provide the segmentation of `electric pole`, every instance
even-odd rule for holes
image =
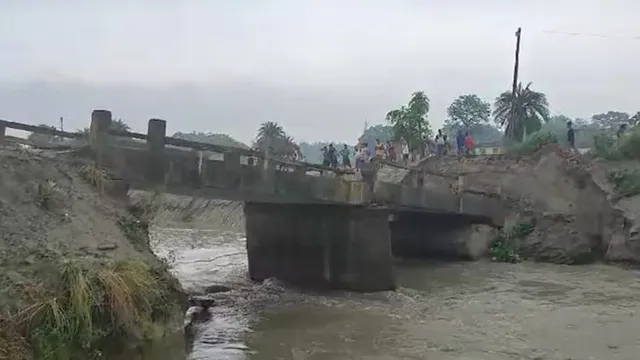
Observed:
[[[513,77],[512,94],[514,101],[516,96],[518,83],[519,59],[520,48],[521,36],[521,29],[519,26],[515,34],[516,36],[516,42],[515,57]],[[512,136],[515,129],[514,130],[515,117],[515,109],[512,104],[511,119],[511,123],[510,130]]]
[[[63,131],[64,131],[64,122],[63,117],[60,117],[60,130]]]

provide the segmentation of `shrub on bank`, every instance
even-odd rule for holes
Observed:
[[[107,353],[116,352],[133,339],[138,340],[150,339],[158,335],[153,333],[157,324],[165,323],[179,310],[174,307],[166,280],[159,276],[160,272],[141,261],[130,261],[93,264],[69,261],[45,265],[40,270],[49,281],[22,289],[26,304],[10,313],[3,314],[0,324],[0,359],[21,360],[30,358],[51,360],[96,359],[104,358]]]
[[[626,132],[626,134],[619,140],[608,134],[604,134],[604,133],[594,136],[594,144],[593,151],[596,156],[604,159],[613,161],[620,160],[640,160],[640,128],[636,126]]]
[[[490,246],[489,253],[493,261],[500,262],[516,263],[521,261],[522,259],[518,252],[518,241],[524,238],[533,232],[534,228],[534,224],[527,222],[519,222],[509,230],[504,230],[500,231]]]

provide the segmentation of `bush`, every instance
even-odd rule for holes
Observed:
[[[159,318],[157,306],[166,307],[173,302],[168,301],[166,288],[154,269],[139,260],[104,264],[104,266],[89,266],[76,262],[65,261],[55,265],[57,272],[54,281],[40,284],[25,291],[24,298],[29,300],[29,304],[15,312],[4,316],[0,322],[0,353],[2,359],[19,360],[28,358],[30,352],[35,359],[67,360],[103,358],[105,352],[115,352],[131,338],[137,339]]]
[[[521,261],[522,259],[518,252],[518,240],[523,239],[534,231],[534,226],[532,223],[524,222],[520,222],[508,231],[501,231],[493,241],[489,249],[489,252],[493,261],[501,262],[516,263]]]
[[[543,147],[549,144],[557,144],[558,140],[557,136],[553,133],[548,131],[539,131],[530,135],[521,143],[512,145],[508,150],[509,152],[521,155],[529,155],[534,153]]]
[[[609,181],[613,184],[618,196],[623,197],[628,197],[640,194],[640,172],[633,170],[621,170],[619,171],[615,171],[608,174]]]
[[[640,128],[635,127],[630,130],[618,141],[612,136],[605,134],[599,134],[594,137],[594,152],[596,156],[604,159],[613,161],[620,160],[640,160]]]

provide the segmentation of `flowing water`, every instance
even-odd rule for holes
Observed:
[[[513,265],[485,262],[397,262],[398,291],[370,294],[340,292],[315,294],[284,287],[276,281],[254,284],[246,280],[247,264],[243,235],[231,232],[159,228],[154,230],[153,241],[158,254],[167,258],[174,265],[175,273],[187,289],[199,289],[207,285],[224,284],[233,288],[231,292],[215,294],[218,303],[209,322],[200,325],[189,359],[248,360],[306,359],[313,360],[371,359],[474,359],[562,359],[637,359],[640,352],[640,284],[637,271],[602,265],[572,267],[527,263]],[[163,350],[162,355],[153,353],[153,360],[178,360],[179,356]]]

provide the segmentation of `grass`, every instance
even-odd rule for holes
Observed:
[[[139,201],[129,207],[129,212],[141,221],[148,224],[150,222],[160,209],[160,205],[162,201],[162,189],[158,189],[152,192],[146,193],[140,197]]]
[[[522,259],[518,252],[518,241],[525,238],[534,231],[535,228],[533,224],[529,222],[519,222],[509,230],[500,232],[493,241],[489,249],[489,252],[493,261],[499,262],[516,263],[521,261]]]
[[[24,290],[23,298],[28,300],[27,305],[9,314],[4,314],[0,322],[0,359],[10,360],[35,359],[52,360],[99,359],[123,346],[130,338],[148,337],[145,331],[154,327],[150,324],[168,320],[175,309],[174,303],[169,299],[170,293],[159,271],[140,261],[133,261],[105,263],[100,266],[86,264],[79,262],[64,261],[56,265],[55,281],[43,283]]]
[[[79,170],[80,176],[91,185],[98,189],[102,194],[111,184],[111,179],[108,174],[107,171],[100,167],[95,164],[88,164],[80,167]]]

